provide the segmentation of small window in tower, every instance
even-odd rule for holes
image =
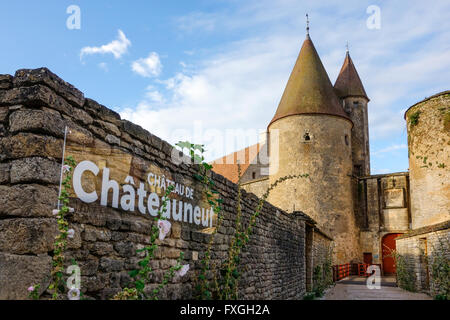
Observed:
[[[353,104],[355,107],[358,106],[359,102],[358,101],[354,101]]]
[[[348,135],[345,135],[344,139],[345,137],[345,143],[348,147],[349,143],[349,139]]]
[[[256,177],[256,172],[252,172],[252,179],[255,179]]]
[[[311,140],[310,136],[308,132],[307,131],[304,135],[304,140],[306,141],[310,141]]]
[[[354,165],[354,173],[358,176],[362,176],[362,165]]]

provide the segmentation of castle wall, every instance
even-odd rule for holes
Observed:
[[[346,263],[354,259],[361,260],[358,240],[359,234],[356,226],[353,211],[351,176],[352,171],[351,148],[351,122],[338,117],[323,115],[296,115],[286,117],[271,124],[269,129],[270,137],[270,174],[269,183],[273,183],[279,178],[296,174],[309,174],[309,178],[297,179],[285,181],[269,195],[268,201],[288,212],[299,210],[303,211],[316,221],[319,228],[332,237],[335,242],[334,263]],[[309,140],[304,137],[309,134]],[[279,139],[273,139],[277,134]]]
[[[410,216],[408,207],[409,199],[409,190],[408,173],[397,173],[395,174],[376,175],[363,178],[359,180],[358,198],[361,203],[364,210],[359,220],[359,227],[361,228],[360,241],[362,253],[371,253],[373,258],[373,263],[382,264],[382,239],[384,235],[391,233],[405,233],[409,231]]]
[[[261,198],[266,192],[269,187],[269,178],[267,177],[268,178],[263,178],[252,181],[242,184],[242,188],[248,192],[251,193],[255,194],[258,198]]]
[[[406,112],[406,117],[408,134],[409,160],[411,187],[411,198],[412,228],[416,229],[425,226],[436,224],[450,219],[450,169],[449,165],[450,145],[450,95],[448,91],[430,98],[415,105]]]
[[[397,252],[404,258],[406,273],[409,273],[410,281],[414,290],[428,293],[433,296],[440,294],[449,294],[448,278],[442,268],[437,268],[439,259],[447,259],[447,267],[450,256],[450,221],[418,229],[396,239]],[[436,272],[439,269],[444,277],[443,279],[439,279]]]
[[[0,75],[0,299],[23,299],[28,296],[27,287],[41,283],[42,292],[48,286],[54,238],[57,232],[57,224],[51,210],[56,209],[62,152],[64,126],[69,126],[67,155],[72,155],[78,163],[89,160],[99,168],[98,176],[87,172],[80,181],[87,192],[96,192],[99,198],[106,167],[110,169],[110,179],[117,181],[121,196],[125,186],[136,189],[140,182],[144,183],[146,192],[161,196],[162,182],[159,187],[149,184],[149,172],[190,188],[192,199],[174,193],[173,200],[207,208],[207,202],[202,195],[202,187],[194,178],[197,166],[173,163],[171,159],[173,149],[169,144],[129,121],[121,120],[118,114],[90,99],[85,99],[82,93],[46,69],[18,71],[15,77]],[[71,193],[70,205],[76,212],[67,216],[69,227],[75,230],[75,237],[69,240],[66,255],[66,268],[74,258],[81,268],[81,289],[85,298],[108,299],[130,283],[129,271],[137,268],[140,257],[136,251],[149,243],[150,230],[154,222],[152,214],[137,211],[138,199],[135,199],[136,210],[125,210],[121,201],[116,209],[111,202],[115,196],[112,188],[107,195],[106,205],[102,205],[99,199],[91,203],[80,200],[80,195]],[[242,266],[251,265],[251,268],[242,268],[239,297],[243,299],[300,299],[305,291],[305,218],[288,214],[266,202],[241,257]],[[185,254],[184,263],[188,263],[191,269],[185,277],[172,280],[160,295],[164,299],[181,299],[192,298],[204,251],[209,241],[209,220],[201,221],[176,220],[173,207],[169,211],[172,229],[167,239],[162,241],[151,262],[153,273],[148,290],[155,288],[162,280],[164,273],[174,264],[182,250]],[[227,254],[231,237],[235,231],[237,185],[212,172],[211,177],[223,201],[224,220],[215,237],[211,261],[218,264]],[[244,224],[248,222],[258,202],[257,197],[243,191],[241,204]]]

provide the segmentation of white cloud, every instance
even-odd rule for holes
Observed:
[[[350,53],[370,98],[369,109],[370,137],[381,149],[374,154],[381,155],[397,137],[401,137],[406,130],[403,115],[405,108],[429,95],[445,89],[450,80],[450,74],[444,70],[450,70],[450,20],[442,18],[442,12],[450,12],[448,1],[436,1],[431,9],[427,3],[419,1],[385,3],[381,6],[382,30],[369,30],[366,26],[366,9],[371,1],[356,1],[343,5],[341,1],[317,1],[306,4],[291,0],[260,0],[240,2],[237,10],[206,14],[194,13],[181,20],[180,29],[192,34],[214,32],[214,36],[222,32],[236,41],[223,43],[217,47],[207,49],[195,48],[195,55],[183,57],[183,62],[190,67],[168,79],[155,82],[164,87],[160,90],[147,90],[143,99],[138,105],[122,109],[122,116],[141,125],[153,133],[172,143],[177,142],[177,137],[190,135],[193,142],[206,143],[208,147],[222,150],[216,156],[224,155],[224,141],[214,141],[206,134],[195,136],[195,132],[202,125],[204,133],[216,131],[223,133],[228,129],[256,130],[265,128],[274,114],[304,38],[305,22],[300,18],[309,11],[311,23],[311,36],[333,84],[344,60],[346,40],[350,41]],[[400,142],[395,150],[403,154],[405,149]],[[250,143],[243,138],[236,150]]]
[[[162,65],[159,56],[156,52],[152,52],[145,58],[141,58],[137,60],[132,63],[132,70],[136,73],[144,77],[149,77],[156,76],[160,75],[162,69]]]
[[[105,54],[109,53],[113,54],[115,59],[119,58],[128,51],[128,47],[131,46],[131,41],[128,39],[126,37],[122,30],[118,29],[118,39],[114,40],[107,44],[97,47],[82,47],[80,54],[80,60],[86,55],[99,54]]]
[[[103,62],[102,62],[98,64],[98,67],[104,71],[106,72],[108,71],[108,67],[107,63]]]
[[[395,144],[382,149],[376,151],[371,154],[374,155],[380,155],[386,153],[390,153],[393,151],[400,150],[404,150],[408,148],[409,147],[405,144]]]

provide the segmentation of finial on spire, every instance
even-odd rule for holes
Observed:
[[[306,18],[307,26],[306,30],[307,32],[307,36],[309,36],[309,16],[310,15],[306,14]]]
[[[349,44],[347,40],[346,45],[346,52],[349,53]]]

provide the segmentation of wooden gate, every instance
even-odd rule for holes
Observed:
[[[382,255],[383,267],[383,271],[385,275],[394,274],[396,273],[395,264],[394,258],[391,255],[391,251],[396,249],[396,244],[395,240],[399,235],[400,237],[401,233],[395,233],[391,234],[388,234],[383,237],[382,242]]]

